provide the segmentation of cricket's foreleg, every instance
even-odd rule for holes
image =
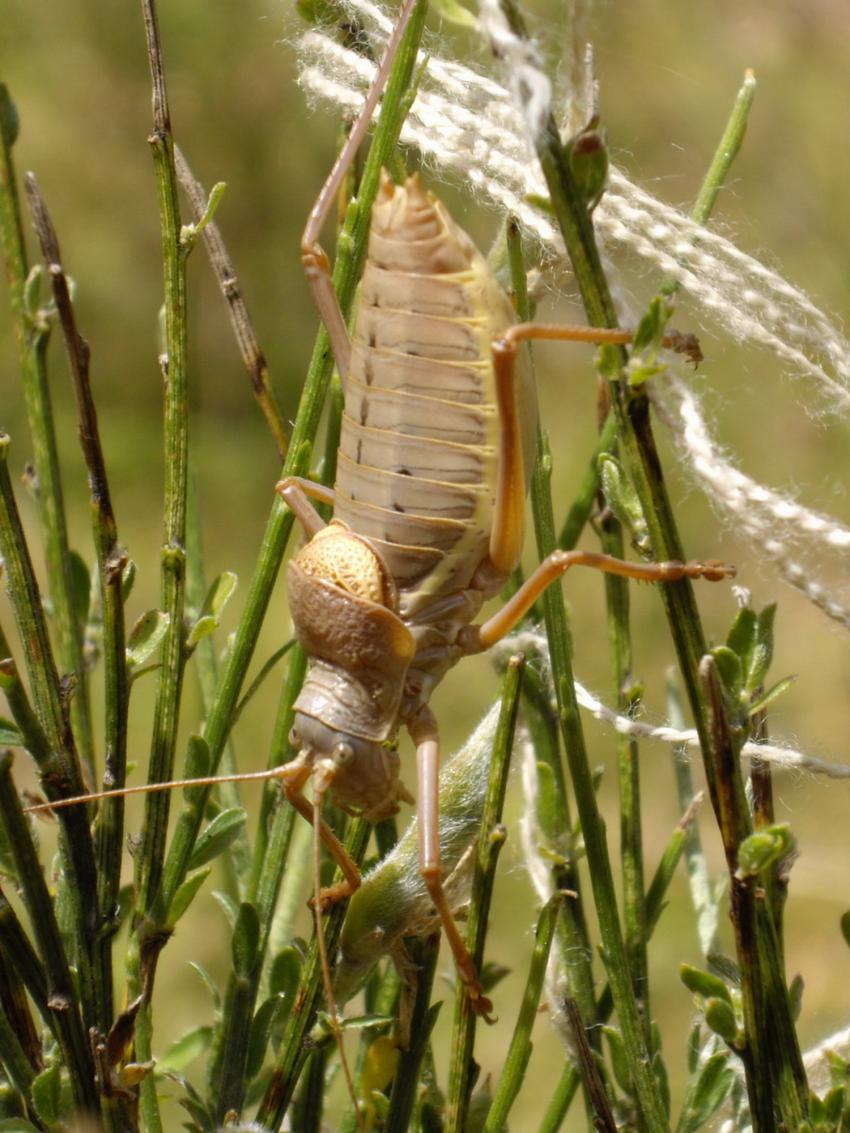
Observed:
[[[439,746],[436,720],[427,708],[420,711],[409,724],[410,733],[416,746],[418,785],[418,809],[417,818],[420,871],[439,917],[454,958],[458,974],[466,988],[472,1010],[489,1021],[493,1004],[483,993],[474,962],[461,935],[447,900],[442,884],[439,833]]]
[[[470,652],[488,648],[507,634],[514,628],[544,590],[574,566],[586,566],[624,577],[651,582],[674,582],[686,578],[704,578],[709,581],[718,581],[735,575],[735,567],[713,560],[704,563],[695,561],[684,563],[676,561],[638,563],[625,561],[602,553],[579,550],[565,551],[557,550],[546,558],[502,609],[481,625],[468,627],[460,634],[459,643]]]
[[[343,875],[343,880],[333,885],[319,889],[313,898],[322,910],[351,895],[361,885],[361,876],[357,866],[324,819],[319,818],[319,837]],[[309,769],[298,765],[296,760],[280,769],[280,777],[286,799],[311,825],[315,825],[314,807],[304,795],[302,789],[310,774]]]
[[[296,517],[307,535],[312,537],[327,526],[326,522],[319,514],[310,502],[309,497],[334,507],[336,498],[333,489],[302,477],[288,476],[277,483],[275,489]]]

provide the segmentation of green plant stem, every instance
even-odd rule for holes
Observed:
[[[696,916],[698,938],[703,957],[720,951],[718,928],[720,912],[718,900],[712,890],[711,880],[697,824],[692,822],[686,829],[684,853],[692,905]],[[683,815],[692,807],[696,794],[694,786],[689,753],[685,745],[673,745],[672,757],[679,806]],[[668,674],[667,689],[667,715],[672,727],[681,729],[686,726],[680,697],[672,674]]]
[[[532,1048],[531,1033],[538,1011],[550,948],[554,934],[559,907],[563,900],[563,894],[555,894],[544,906],[539,916],[531,963],[520,1009],[503,1068],[483,1129],[483,1133],[498,1133],[505,1128],[508,1115],[523,1082]]]
[[[431,1033],[442,1003],[430,1005],[434,975],[439,951],[440,933],[431,936],[411,942],[409,946],[409,956],[416,970],[416,990],[410,1018],[411,1043],[408,1049],[401,1051],[392,1086],[384,1133],[407,1133],[415,1104],[421,1067],[428,1050]]]
[[[548,783],[539,791],[537,820],[541,834],[552,857],[553,891],[571,891],[577,898],[563,904],[556,931],[559,954],[568,982],[589,1025],[595,1014],[594,976],[591,961],[592,951],[581,899],[581,883],[572,852],[572,824],[565,778],[558,743],[558,724],[552,717],[548,695],[541,678],[540,666],[532,660],[526,667],[523,685],[529,726],[538,767],[538,777],[549,776],[552,789],[548,791]],[[543,435],[538,429],[536,456],[532,482],[532,505],[536,532],[547,529],[544,539],[548,546],[552,542],[551,497],[547,497],[551,460]],[[512,290],[516,298],[518,318],[526,322],[531,316],[526,284],[525,266],[519,229],[510,220],[506,226],[506,244]],[[546,592],[541,603],[559,633],[567,633],[564,606]],[[534,486],[550,501],[548,506],[537,507]],[[598,1043],[598,1031],[590,1031],[590,1043]],[[592,503],[592,497],[580,525],[585,523]]]
[[[27,196],[63,332],[79,415],[79,436],[87,468],[103,624],[104,692],[104,789],[120,788],[125,784],[126,772],[129,683],[126,659],[122,580],[127,557],[119,543],[89,375],[89,347],[77,329],[76,319],[56,233],[33,175],[26,175]],[[118,906],[124,835],[124,800],[120,797],[103,800],[97,834],[99,931],[96,944],[95,973],[100,982],[99,999],[103,1015],[98,1021],[101,1034],[107,1034],[113,1020],[113,981],[111,945],[116,926],[115,911]]]
[[[709,219],[720,191],[743,142],[750,113],[755,95],[756,81],[752,72],[747,70],[721,137],[690,213],[691,219],[702,225]],[[678,290],[679,284],[673,279],[665,281],[660,290],[664,295],[673,296]]]
[[[14,961],[6,951],[0,946],[0,1003],[15,1033],[17,1040],[27,1059],[33,1068],[40,1070],[43,1064],[43,1055],[40,1035],[37,1032],[22,974],[18,972]],[[0,892],[0,915],[6,898]],[[7,939],[13,935],[8,931],[11,926],[8,924],[4,926]],[[36,960],[30,948],[30,960]],[[14,927],[20,928],[19,922]],[[12,914],[12,921],[16,920]]]
[[[41,598],[14,498],[8,467],[9,438],[0,434],[0,553],[5,561],[9,593],[24,654],[39,728],[38,745],[31,753],[37,759],[43,787],[50,801],[84,793],[83,781],[66,705],[52,653]],[[96,1027],[109,1010],[102,997],[105,990],[95,971],[96,938],[100,927],[96,902],[97,884],[94,850],[85,807],[69,807],[58,812],[62,834],[60,846],[75,934],[85,1027]],[[47,743],[46,751],[41,744],[42,733]]]
[[[292,1108],[292,1118],[291,1125],[292,1133],[321,1133],[325,1091],[325,1080],[328,1058],[328,1049],[323,1047],[313,1052],[308,1058],[306,1072],[303,1076],[300,1090]]]
[[[521,655],[510,659],[504,679],[501,710],[492,749],[489,780],[481,820],[481,832],[477,845],[466,930],[468,946],[477,971],[481,970],[497,860],[506,835],[501,822],[522,678],[523,659]],[[477,1020],[470,1006],[469,994],[459,980],[455,998],[455,1006],[444,1129],[449,1133],[462,1133],[465,1127],[475,1063],[472,1056]]]
[[[153,126],[149,139],[154,161],[158,197],[164,277],[165,349],[163,368],[165,396],[164,415],[164,464],[165,486],[163,543],[161,565],[161,607],[169,619],[158,676],[148,774],[149,783],[172,779],[185,660],[185,553],[188,467],[188,374],[186,252],[181,243],[181,225],[172,136],[155,0],[141,0],[152,84]],[[165,914],[160,895],[171,792],[155,792],[146,797],[143,844],[138,865],[139,906],[145,918],[157,919]]]
[[[612,452],[616,449],[617,422],[613,413],[609,411],[599,432],[595,448],[581,481],[571,506],[562,525],[557,544],[562,550],[569,550],[575,547],[592,511],[600,485],[599,459],[603,454]]]
[[[641,814],[639,748],[634,738],[618,734],[616,739],[620,816],[620,850],[622,877],[624,934],[634,994],[640,1008],[646,1043],[650,1046],[649,970],[648,966]],[[632,690],[632,646],[630,624],[630,594],[627,579],[605,575],[608,641],[617,711],[621,715],[629,717],[639,697],[639,690]],[[609,509],[606,513],[603,497],[599,502],[604,513],[599,528],[600,545],[603,552],[620,559],[624,557],[625,549],[622,526]],[[602,391],[602,406],[607,410],[607,399]]]
[[[0,950],[8,967],[13,971],[26,989],[41,1016],[60,1041],[60,1037],[57,1027],[57,1016],[50,1008],[46,969],[33,949],[28,937],[15,912],[3,893],[0,890]]]
[[[44,312],[37,309],[37,287],[28,288],[28,263],[12,151],[17,135],[17,113],[6,86],[0,82],[0,237],[3,245],[15,334],[20,362],[28,423],[34,451],[38,490],[36,494],[43,540],[49,593],[58,632],[58,658],[62,671],[76,675],[76,691],[70,707],[72,726],[87,778],[94,783],[94,754],[88,680],[83,653],[84,627],[77,614],[75,575],[69,545],[54,420],[46,370],[46,352],[51,326]]]
[[[760,877],[738,875],[738,849],[753,829],[738,762],[746,732],[737,721],[733,732],[713,658],[707,655],[699,668],[710,710],[711,744],[708,755],[713,771],[712,803],[717,817],[729,872],[731,913],[740,970],[746,1046],[741,1053],[745,1069],[754,1133],[770,1133],[781,1128],[799,1129],[808,1118],[808,1086],[794,1026],[790,1001],[784,979],[772,910],[759,895]]]
[[[669,841],[647,890],[645,903],[648,945],[664,907],[665,898],[677,866],[685,848],[687,835],[692,825],[692,809],[679,823]],[[537,1133],[558,1133],[577,1089],[582,1081],[577,1067],[568,1061],[565,1065]],[[597,1030],[607,1023],[613,1011],[613,1003],[610,984],[606,984],[599,997],[596,1013]]]
[[[258,341],[236,273],[218,226],[213,219],[204,224],[202,234],[211,266],[227,306],[232,328],[249,377],[251,388],[275,442],[281,461],[285,459],[288,443],[286,426],[270,380],[267,361]],[[177,172],[181,185],[189,200],[196,224],[204,217],[208,201],[208,195],[201,184],[194,177],[186,159],[176,145],[174,151]]]
[[[0,625],[0,653],[3,658],[0,662],[0,686],[7,700],[9,708],[21,734],[23,747],[32,757],[38,766],[48,766],[50,759],[50,744],[28,699],[16,665],[11,655],[11,649],[4,631]]]
[[[188,487],[186,605],[188,619],[191,624],[201,615],[207,590],[196,479],[191,474]],[[219,680],[219,668],[214,634],[206,634],[197,644],[193,653],[204,716],[209,712]],[[244,828],[228,847],[225,859],[231,871],[230,887],[240,901],[244,899],[251,859],[251,849]],[[217,796],[224,810],[242,806],[238,783],[220,783]],[[236,761],[232,743],[229,739],[225,745],[219,767],[223,774],[233,774],[236,770]]]
[[[315,934],[304,964],[300,983],[269,1083],[256,1116],[257,1121],[264,1129],[277,1130],[290,1103],[307,1055],[305,1040],[314,1023],[323,992],[319,952]],[[369,824],[359,818],[351,823],[345,846],[347,853],[358,864],[362,861],[369,835]],[[325,937],[328,956],[335,954],[345,913],[345,901],[333,906],[325,918]]]
[[[32,1082],[36,1074],[36,1068],[22,1046],[15,1027],[4,1009],[0,1006],[0,1061],[2,1061],[3,1069],[13,1087],[18,1091],[25,1106]]]
[[[53,905],[11,775],[11,755],[7,752],[0,754],[0,815],[15,863],[18,880],[48,981],[49,995],[48,1005],[55,1016],[53,1029],[57,1034],[77,1106],[94,1116],[98,1114],[98,1102],[91,1051],[81,1017],[73,980],[55,915]]]
[[[649,1061],[640,1018],[632,987],[627,957],[620,927],[604,825],[599,812],[578,712],[572,673],[572,647],[562,595],[551,586],[542,597],[562,733],[584,839],[602,942],[602,951],[634,1076],[636,1092],[647,1126],[654,1131],[666,1128],[666,1120],[656,1085],[649,1069]],[[543,445],[539,465],[532,482],[532,501],[538,550],[541,560],[554,549],[555,539],[548,474],[552,461]],[[592,1017],[585,1019],[585,1025],[590,1026]]]

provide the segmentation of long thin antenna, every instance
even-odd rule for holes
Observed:
[[[26,813],[44,812],[110,798],[206,785],[234,782],[269,780],[282,777],[282,766],[254,772],[243,772],[206,777],[172,780],[155,783],[143,784],[80,795],[32,805],[23,808]]]

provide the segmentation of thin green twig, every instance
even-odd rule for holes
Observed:
[[[287,429],[271,383],[266,357],[259,344],[236,273],[217,223],[210,219],[204,226],[202,234],[212,269],[227,306],[232,328],[251,384],[251,388],[275,442],[281,461],[285,460],[288,444]],[[181,149],[175,145],[174,152],[177,173],[182,187],[190,202],[196,223],[204,217],[208,202],[208,195],[201,184],[195,178]]]
[[[129,683],[126,659],[122,582],[127,556],[119,544],[89,376],[89,347],[78,331],[68,282],[63,268],[58,240],[43,198],[33,175],[29,173],[24,184],[63,333],[79,414],[79,436],[87,468],[103,625],[104,689],[104,789],[122,788],[126,778]],[[97,829],[99,931],[96,946],[95,973],[100,982],[99,999],[102,1015],[97,1022],[102,1034],[108,1033],[113,1017],[112,937],[117,929],[114,912],[118,906],[124,835],[124,801],[121,797],[104,800]]]
[[[469,951],[477,970],[481,971],[497,861],[506,833],[501,821],[513,743],[524,659],[519,655],[509,661],[503,684],[501,711],[492,750],[488,787],[481,818],[481,831],[477,845],[466,930]],[[474,1070],[473,1053],[477,1017],[471,1009],[469,995],[462,982],[457,983],[444,1129],[449,1133],[461,1133],[465,1128]]]
[[[44,548],[48,586],[58,633],[57,655],[62,672],[75,674],[77,686],[71,709],[72,726],[88,780],[94,783],[94,754],[88,681],[83,651],[84,627],[79,616],[78,586],[69,545],[55,427],[46,370],[46,352],[51,326],[47,313],[38,307],[38,276],[30,277],[12,151],[18,134],[17,111],[5,85],[0,82],[0,236],[4,250],[15,334],[18,348],[28,422],[35,455],[37,498]]]
[[[55,1013],[55,1026],[74,1096],[79,1107],[93,1116],[100,1114],[91,1051],[80,1013],[80,1006],[51,899],[11,775],[11,755],[0,753],[0,815],[15,863],[18,880],[48,981],[50,992],[49,1005]]]
[[[508,1115],[522,1085],[532,1050],[531,1032],[537,1016],[550,949],[554,934],[559,908],[563,900],[563,894],[555,894],[542,909],[537,924],[534,949],[521,1005],[501,1075],[483,1129],[483,1133],[498,1133],[505,1128]]]
[[[161,568],[161,607],[169,619],[159,671],[148,773],[150,783],[172,779],[179,712],[186,656],[184,635],[186,514],[188,487],[188,370],[186,252],[181,241],[181,224],[171,124],[155,0],[141,0],[151,77],[153,126],[149,139],[154,161],[158,197],[164,278],[165,355],[162,360],[165,392],[164,419],[164,468],[165,480],[164,523]],[[146,917],[164,914],[160,893],[170,802],[170,792],[152,792],[145,803],[144,841],[138,864],[139,904]]]

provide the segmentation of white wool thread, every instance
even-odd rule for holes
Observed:
[[[696,300],[702,318],[713,319],[738,341],[771,349],[791,378],[804,383],[803,405],[810,414],[842,414],[850,407],[850,345],[837,327],[803,292],[724,238],[663,203],[612,168],[608,188],[593,217],[597,233],[609,250],[626,246],[655,271],[672,278]],[[442,58],[433,50],[401,137],[435,165],[455,175],[502,210],[510,211],[551,253],[565,255],[560,236],[546,214],[528,199],[547,195],[530,139],[541,129],[551,105],[551,91],[532,46],[512,34],[494,0],[482,0],[481,33],[504,61],[510,89],[464,64]],[[696,396],[679,382],[656,383],[653,395],[656,407],[673,433],[681,456],[716,508],[772,562],[781,576],[834,621],[850,628],[850,575],[846,562],[850,532],[838,522],[748,478],[715,444]],[[320,31],[308,31],[299,39],[300,83],[312,95],[356,113],[375,69],[373,64]],[[354,15],[385,42],[393,21],[370,0],[347,0]],[[829,578],[830,555],[837,568],[832,574],[848,581],[842,585]]]
[[[587,689],[577,680],[575,686],[578,703],[596,719],[612,727],[620,734],[638,739],[683,745],[692,748],[699,747],[699,739],[695,729],[680,729],[665,725],[653,724],[621,714]],[[780,769],[803,771],[832,779],[850,779],[850,764],[821,759],[788,745],[747,741],[741,750],[745,757],[763,760]],[[518,651],[528,653],[543,659],[550,679],[548,644],[545,634],[537,630],[526,630],[509,636],[492,648],[490,652],[507,658]]]

